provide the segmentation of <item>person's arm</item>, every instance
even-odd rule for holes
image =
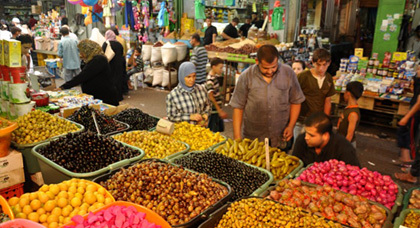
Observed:
[[[358,122],[358,117],[357,113],[353,112],[349,114],[348,119],[349,123],[347,132],[346,139],[350,142],[351,142],[354,136],[356,128],[357,120]]]
[[[233,111],[233,123],[234,139],[241,139],[241,129],[243,117],[243,114],[244,110],[242,109],[234,108]]]
[[[331,97],[327,97],[325,100],[324,105],[324,113],[329,116],[331,112]]]
[[[233,39],[233,38],[226,34],[224,30],[222,33],[223,34],[221,34],[224,39],[228,40]]]
[[[226,112],[222,110],[222,109],[217,102],[213,95],[213,91],[209,92],[209,98],[212,103],[215,107],[217,111],[220,118],[222,119],[226,119],[228,116]]]
[[[215,43],[216,41],[217,33],[214,33],[212,36],[212,43]]]
[[[60,86],[60,88],[65,89],[69,89],[73,87],[81,84],[86,81],[90,80],[91,78],[95,77],[102,72],[105,65],[108,64],[108,63],[105,56],[104,58],[99,58],[93,59],[88,63],[86,65],[80,73],[71,80]]]
[[[291,104],[290,107],[290,112],[289,123],[286,127],[283,133],[283,137],[285,137],[288,142],[293,136],[293,130],[294,128],[300,113],[301,108],[301,104]]]
[[[407,124],[409,120],[414,114],[420,110],[420,95],[419,95],[415,104],[414,105],[409,111],[398,123],[400,126],[404,126],[407,125]]]

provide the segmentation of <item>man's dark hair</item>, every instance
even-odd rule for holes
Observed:
[[[212,20],[214,19],[210,16],[206,17],[206,19],[208,19]]]
[[[257,52],[257,58],[260,63],[263,60],[268,63],[271,63],[277,59],[278,61],[279,55],[277,48],[273,45],[271,45],[267,44],[260,47]]]
[[[300,63],[302,66],[303,71],[306,67],[306,65],[304,61],[300,60],[296,60],[292,63]]]
[[[211,67],[216,66],[220,64],[223,64],[224,62],[223,60],[217,57],[216,57],[212,59],[211,59],[210,63]]]
[[[318,62],[319,60],[329,62],[331,62],[331,55],[329,51],[325,49],[321,48],[317,49],[313,52],[313,57],[312,59],[314,63]]]
[[[318,133],[321,134],[327,133],[327,132],[331,134],[333,128],[332,123],[329,117],[323,112],[317,112],[307,117],[307,119],[305,121],[305,126],[308,127],[314,127],[316,128]]]
[[[119,36],[119,32],[118,29],[114,26],[113,25],[110,29],[114,32],[116,36]]]
[[[32,15],[30,15],[30,18],[34,18],[34,16]]]
[[[62,27],[60,30],[60,35],[61,33],[64,37],[65,36],[69,34],[69,29],[66,27]]]
[[[21,32],[21,29],[15,26],[16,27],[12,27],[10,30],[10,32],[13,34],[11,35],[15,35],[19,32]]]
[[[24,34],[19,36],[15,39],[21,42],[21,44],[28,44],[28,43],[32,44],[33,42],[32,37],[28,34]]]
[[[236,17],[231,21],[236,23],[239,24],[239,18]]]
[[[192,39],[194,39],[199,42],[201,42],[201,41],[200,37],[198,33],[194,33],[192,36]]]
[[[139,52],[140,54],[142,51],[142,47],[141,46],[137,46],[135,50]]]

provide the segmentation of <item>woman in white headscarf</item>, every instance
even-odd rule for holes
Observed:
[[[92,33],[89,39],[96,42],[97,43],[102,47],[103,43],[106,41],[105,37],[101,34],[98,28],[93,28],[92,31]]]

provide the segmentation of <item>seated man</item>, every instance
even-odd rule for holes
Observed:
[[[332,132],[332,124],[328,116],[322,112],[317,112],[305,119],[304,129],[305,127],[305,133],[300,135],[297,140],[292,154],[302,160],[305,166],[311,163],[327,161],[331,159],[336,159],[340,161],[343,161],[347,164],[358,166],[360,165],[355,149],[346,138],[338,134]]]

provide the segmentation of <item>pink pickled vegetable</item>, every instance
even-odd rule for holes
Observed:
[[[115,227],[119,227],[142,228],[161,228],[161,226],[150,222],[146,220],[146,214],[142,212],[138,212],[134,207],[118,206],[112,206],[104,210],[100,211],[96,214],[90,213],[89,214],[86,219],[79,215],[73,216],[72,220],[76,225],[65,226],[64,228],[90,228]]]
[[[359,169],[359,167],[350,165],[338,160],[333,159],[325,162],[316,162],[305,170],[297,179],[308,182],[320,185],[326,184],[336,189],[353,194],[365,197],[369,199],[377,202],[391,209],[394,205],[399,190],[397,186],[390,176],[386,175],[383,175],[376,171],[371,171],[366,168]]]

